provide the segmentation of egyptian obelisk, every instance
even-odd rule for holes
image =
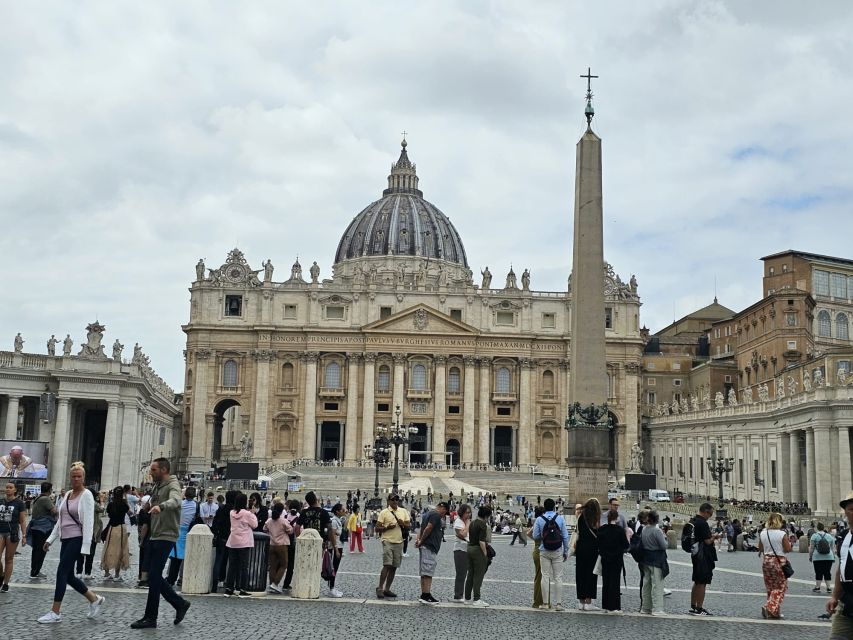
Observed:
[[[587,409],[592,405],[600,409],[607,402],[608,382],[606,370],[603,231],[602,174],[601,139],[591,129],[593,113],[590,79],[596,77],[587,72],[588,85],[586,111],[587,128],[576,145],[576,171],[574,217],[573,257],[571,291],[571,344],[569,401]],[[607,425],[583,425],[568,426],[568,445],[569,493],[571,501],[582,502],[591,497],[606,499],[608,482],[609,433]],[[606,423],[606,414],[601,421]]]

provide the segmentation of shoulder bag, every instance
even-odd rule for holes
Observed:
[[[790,579],[794,574],[794,570],[789,561],[782,562],[780,558],[776,553],[771,540],[769,533],[769,531],[765,531],[767,538],[768,543],[770,547],[773,552],[774,556],[779,564],[786,579]]]

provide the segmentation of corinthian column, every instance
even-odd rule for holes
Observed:
[[[525,465],[530,464],[530,443],[532,435],[531,418],[531,370],[534,366],[532,361],[528,359],[521,359],[520,364],[520,385],[519,412],[518,451],[513,462],[519,465]]]
[[[118,416],[119,402],[111,401],[108,403],[102,459],[102,468],[100,481],[101,487],[110,490],[117,484],[116,459],[120,445],[118,423]]]
[[[269,391],[270,367],[270,361],[275,358],[275,352],[264,350],[257,350],[253,354],[256,364],[255,400],[254,421],[254,457],[260,459],[262,466],[266,466],[266,461],[269,456],[268,437]]]
[[[406,359],[406,354],[400,353],[393,353],[394,370],[393,375],[393,410],[398,406],[403,408],[405,393],[404,384],[405,376],[404,378]]]
[[[376,353],[364,353],[364,360],[363,406],[362,411],[362,448],[366,445],[372,446],[374,442],[374,421],[375,399],[374,395],[375,385],[375,367]],[[360,458],[363,454],[363,450],[359,455]]]
[[[57,488],[68,487],[69,416],[70,412],[70,399],[59,397],[54,435],[50,457],[51,478]]]
[[[208,456],[212,453],[209,447],[206,420],[208,410],[209,378],[208,373],[211,350],[201,349],[195,352],[193,365],[194,365],[192,396],[192,408],[190,446],[191,467],[195,469],[207,469]],[[143,427],[140,435],[143,436],[143,449],[144,459],[147,459],[148,452],[144,447],[144,436],[145,432]]]
[[[361,456],[357,450],[358,414],[358,375],[359,363],[362,356],[358,353],[348,353],[348,374],[346,420],[346,424],[344,436],[344,455],[342,456],[345,461],[354,461]]]
[[[491,387],[490,384],[491,357],[480,357],[479,362],[480,387],[479,394],[478,442],[477,460],[479,463],[490,464],[490,440],[491,436],[490,421],[490,411],[491,407],[490,394]]]
[[[435,380],[434,413],[432,439],[433,444],[431,449],[444,451],[446,447],[445,423],[446,405],[446,356],[442,355],[438,355],[434,358],[435,370]],[[439,456],[432,455],[432,462],[446,464],[446,456],[442,454]]]
[[[305,370],[305,380],[303,397],[304,401],[302,434],[303,442],[303,457],[312,460],[316,459],[316,433],[317,429],[316,420],[317,374],[317,364],[318,354],[314,352],[305,352],[301,357]]]
[[[462,453],[461,457],[463,463],[473,463],[475,459],[474,445],[475,439],[475,372],[476,358],[472,356],[464,356],[464,384],[463,407],[463,434]]]
[[[8,400],[4,436],[6,440],[17,440],[17,431],[19,410],[20,396],[15,396],[9,395]]]

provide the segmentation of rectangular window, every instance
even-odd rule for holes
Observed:
[[[378,403],[377,406],[377,411],[380,412],[386,412],[390,411],[390,404],[388,403]]]
[[[513,312],[502,311],[498,311],[495,315],[495,324],[505,326],[510,326],[514,325],[515,313]]]
[[[721,329],[717,328],[715,330],[715,338],[720,338],[720,330]]]
[[[797,350],[797,344],[796,340],[790,340],[792,341],[787,341],[787,349],[791,351],[793,351]]]
[[[605,329],[613,329],[613,308],[605,308]]]
[[[844,372],[849,374],[851,370],[851,362],[848,360],[839,360],[837,363],[837,370],[843,370]]]
[[[384,306],[380,307],[380,319],[385,319],[391,316],[392,312],[392,308],[389,306]]]
[[[776,490],[777,486],[777,460],[770,460],[771,482],[771,488]]]
[[[853,299],[853,276],[848,276],[847,280],[848,298],[849,299]]]
[[[830,292],[829,273],[825,271],[815,269],[813,272],[813,289],[815,295],[824,296],[829,296]]]
[[[343,320],[345,310],[343,306],[325,306],[326,315],[326,319],[335,320]]]
[[[556,315],[553,313],[542,313],[542,328],[556,328]]]
[[[842,274],[832,273],[831,276],[831,293],[832,297],[847,300],[847,280],[846,276]]]
[[[450,317],[454,320],[460,322],[462,322],[462,309],[451,309],[450,312]]]
[[[680,387],[682,384],[682,380],[680,379],[673,379],[673,386]]]
[[[284,307],[284,313],[283,315],[284,319],[297,319],[297,305],[285,304]]]
[[[451,414],[459,414],[460,412],[460,406],[456,405],[452,405],[448,406],[448,413]]]
[[[159,437],[158,441],[160,447],[161,446],[165,445],[166,428],[164,427],[160,427],[159,432]]]
[[[772,276],[775,274],[775,268],[771,266],[770,268],[769,266],[769,275]]]
[[[657,404],[656,403],[656,393],[652,391],[648,391],[648,404],[653,405]]]
[[[732,382],[732,378],[731,375],[725,375],[724,378],[724,382],[726,383],[730,383]]]
[[[675,362],[673,362],[671,366],[672,370],[676,371],[681,370],[681,363]]]
[[[511,414],[511,407],[498,407],[497,410],[497,415],[502,416],[510,416]]]
[[[656,369],[656,364],[653,362],[649,362],[647,363],[646,364],[646,369],[650,371]]]
[[[238,295],[225,295],[225,302],[224,315],[228,317],[240,317],[242,314],[242,296]]]
[[[389,392],[390,388],[390,370],[386,365],[380,368],[378,375],[378,389],[380,393],[385,393]]]
[[[327,402],[325,403],[324,404],[324,410],[327,411],[338,411],[339,407],[339,403]]]
[[[647,377],[646,379],[648,387],[649,386],[656,386],[656,378],[652,377]]]

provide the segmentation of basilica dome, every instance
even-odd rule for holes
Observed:
[[[462,240],[448,217],[432,204],[423,198],[423,193],[419,190],[415,164],[411,163],[407,154],[407,142],[403,139],[399,160],[392,166],[388,181],[388,188],[383,191],[382,198],[370,204],[356,216],[348,226],[339,243],[335,258],[335,264],[363,257],[382,256],[417,257],[454,263],[467,267],[467,260]]]

